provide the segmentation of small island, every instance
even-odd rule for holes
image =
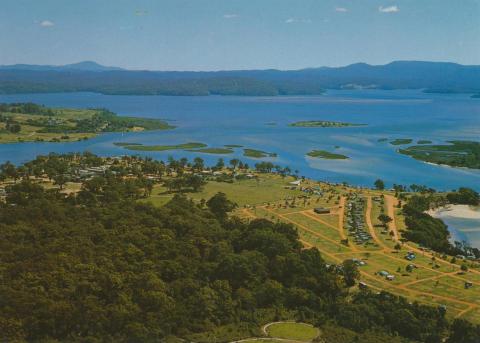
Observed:
[[[309,152],[306,155],[310,157],[327,159],[331,159],[342,160],[347,159],[350,157],[341,154],[333,153],[323,150],[313,150]]]
[[[400,139],[396,139],[391,141],[390,144],[393,145],[404,145],[412,143],[413,139],[409,139],[401,138]]]
[[[244,145],[231,144],[228,144],[224,145],[224,147],[229,148],[242,148],[243,146]]]
[[[420,145],[426,144],[430,144],[433,142],[430,140],[419,140],[418,139],[417,144],[422,144]]]
[[[232,149],[226,148],[204,148],[200,149],[190,149],[185,151],[193,152],[211,154],[230,154],[234,152]]]
[[[119,116],[106,109],[76,109],[50,108],[32,103],[13,103],[9,104],[1,103],[0,108],[0,143],[44,141],[51,142],[69,142],[87,139],[105,132],[118,132],[171,129],[174,127],[161,120],[146,118]]]
[[[244,153],[243,156],[247,157],[256,158],[273,157],[277,157],[277,154],[275,153],[266,152],[261,150],[251,149],[244,149]]]
[[[347,127],[366,126],[366,124],[359,124],[343,122],[329,121],[300,121],[293,123],[289,124],[289,126],[294,127],[302,127],[306,128],[315,127],[327,128],[332,127],[332,128]]]
[[[384,142],[388,141],[388,138],[380,138],[376,141],[379,142]]]
[[[475,169],[480,169],[480,142],[470,141],[449,141],[450,145],[418,145],[399,150],[400,153],[410,156],[418,160],[431,163],[456,167],[463,167]]]

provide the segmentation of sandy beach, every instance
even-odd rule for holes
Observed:
[[[448,216],[448,217],[468,219],[476,219],[480,220],[480,208],[467,205],[448,205],[448,206],[428,211],[427,213],[435,217],[440,218]]]

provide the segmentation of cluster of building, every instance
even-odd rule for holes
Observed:
[[[348,199],[346,206],[346,228],[349,232],[348,236],[353,236],[355,243],[360,244],[365,244],[371,241],[372,239],[371,235],[366,231],[366,227],[364,211],[365,209],[366,201],[364,197],[361,197],[356,194],[352,194]]]

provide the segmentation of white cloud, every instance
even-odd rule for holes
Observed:
[[[347,8],[343,7],[336,7],[335,10],[337,12],[347,12],[348,10]]]
[[[294,23],[304,23],[308,24],[312,22],[311,19],[305,18],[293,18],[293,17],[285,20],[285,23],[289,24]]]
[[[236,18],[239,16],[236,14],[233,13],[229,14],[225,14],[222,16],[226,19],[231,19]]]
[[[42,27],[53,27],[55,25],[54,22],[53,22],[49,20],[42,20],[44,21],[40,21],[39,24]]]
[[[395,5],[386,7],[381,6],[378,8],[379,12],[388,13],[390,13],[399,12],[399,8]]]

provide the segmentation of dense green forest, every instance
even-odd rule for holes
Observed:
[[[57,189],[46,190],[26,179],[6,187],[6,202],[0,205],[0,334],[3,341],[152,342],[168,337],[178,337],[201,342],[204,332],[227,332],[218,340],[223,341],[258,334],[258,326],[266,322],[286,318],[306,321],[318,326],[345,327],[344,335],[351,331],[359,334],[363,341],[374,342],[396,334],[404,341],[439,342],[440,337],[451,336],[449,343],[472,343],[480,340],[480,328],[462,320],[450,324],[445,318],[445,310],[409,302],[405,299],[384,292],[374,293],[367,290],[352,293],[349,288],[355,281],[355,265],[346,261],[342,266],[327,266],[317,249],[303,249],[296,230],[291,225],[260,219],[248,223],[228,215],[236,206],[220,192],[203,204],[197,204],[179,195],[161,209],[138,201],[144,193],[145,184],[137,179],[127,179],[109,173],[85,181],[79,194],[66,196]],[[52,175],[65,171],[65,163],[54,159],[42,159],[28,167],[46,167],[51,163]],[[101,160],[88,153],[82,163],[96,165]],[[2,171],[12,170],[12,166],[2,165]]]

